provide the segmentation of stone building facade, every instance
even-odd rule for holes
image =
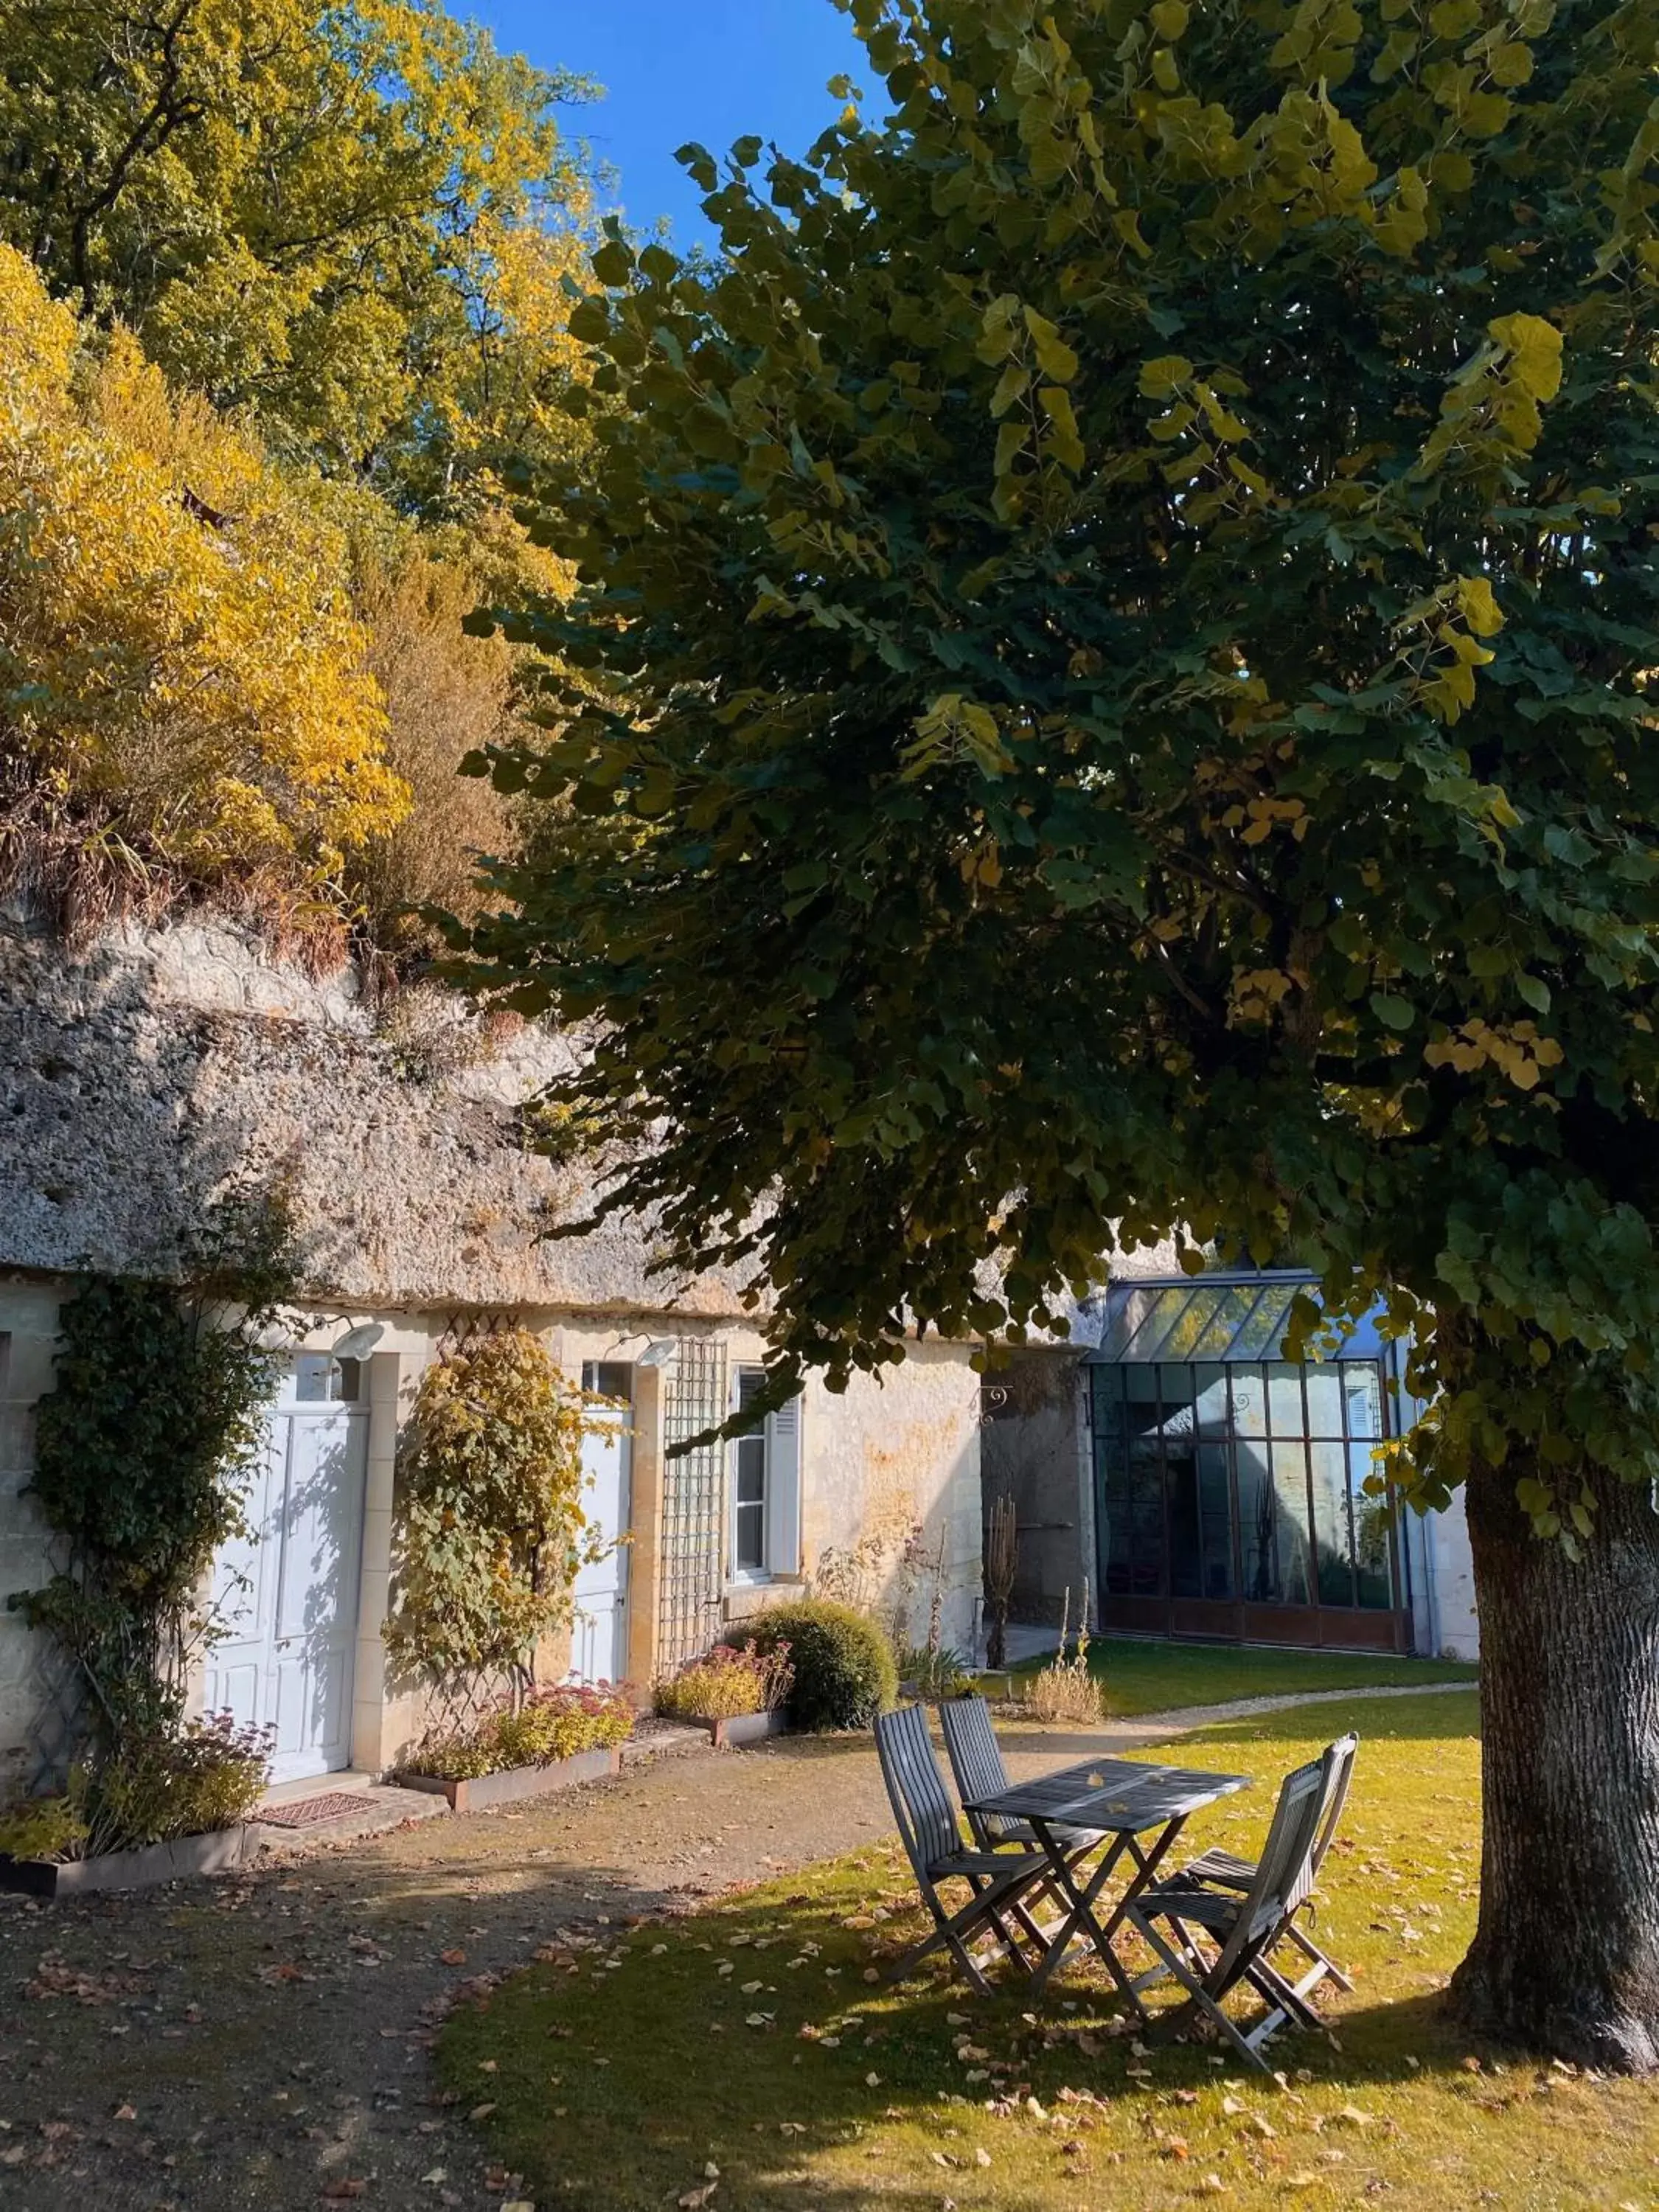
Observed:
[[[573,1669],[641,1686],[757,1607],[823,1583],[855,1555],[873,1602],[892,1604],[909,1540],[940,1563],[946,1640],[965,1648],[976,1630],[980,1584],[979,1382],[965,1346],[916,1345],[902,1365],[836,1397],[816,1384],[768,1424],[738,1486],[733,1446],[672,1455],[668,1447],[728,1413],[765,1349],[739,1283],[715,1276],[671,1284],[654,1273],[649,1227],[634,1221],[566,1240],[546,1232],[584,1215],[592,1195],[587,1169],[528,1149],[526,1114],[574,1048],[539,1029],[479,1022],[434,992],[374,1008],[353,966],[317,975],[222,922],[117,931],[76,953],[15,913],[0,917],[0,1597],[43,1579],[50,1555],[28,1495],[33,1407],[51,1384],[59,1306],[88,1271],[170,1275],[202,1214],[227,1187],[282,1188],[298,1227],[305,1287],[283,1346],[285,1373],[251,1509],[264,1540],[220,1575],[233,1631],[206,1662],[201,1695],[279,1726],[280,1771],[386,1771],[425,1725],[421,1698],[388,1678],[381,1634],[397,1568],[398,1435],[425,1367],[467,1334],[507,1322],[532,1328],[565,1370],[628,1402],[622,1437],[594,1446],[593,1510],[623,1542],[579,1592]],[[0,1760],[37,1771],[52,1749],[52,1689],[33,1637],[0,1610]]]

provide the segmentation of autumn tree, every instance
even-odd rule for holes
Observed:
[[[277,470],[258,444],[197,399],[177,396],[125,331],[90,351],[69,307],[52,301],[23,257],[0,245],[0,885],[29,890],[70,920],[188,888],[294,911],[337,898],[349,856],[393,831],[409,807],[409,787],[386,763],[386,700],[366,663],[368,640],[347,597],[346,537],[321,508],[319,488]]]
[[[890,119],[846,112],[803,161],[740,142],[726,168],[688,148],[725,256],[706,271],[614,236],[597,264],[612,294],[574,318],[598,360],[597,489],[548,483],[545,523],[581,563],[570,610],[520,608],[507,624],[604,683],[548,702],[556,734],[494,755],[497,785],[563,797],[579,835],[504,882],[520,906],[477,939],[485,974],[526,1008],[604,1018],[569,1102],[635,1148],[607,1202],[655,1212],[668,1264],[758,1266],[771,1279],[781,1382],[817,1363],[834,1382],[898,1357],[905,1328],[1016,1334],[1092,1279],[1109,1232],[1310,1254],[1332,1313],[1387,1297],[1431,1411],[1403,1443],[1395,1479],[1423,1506],[1466,1486],[1482,1623],[1486,1839],[1480,1930],[1455,1992],[1466,2020],[1571,2057],[1640,2069],[1659,2061],[1659,763],[1651,700],[1659,514],[1654,0],[850,0]]]
[[[420,512],[457,512],[509,445],[534,445],[547,398],[557,386],[568,301],[562,280],[583,270],[590,183],[580,149],[560,135],[556,111],[594,89],[569,73],[538,70],[431,0],[368,0],[342,9],[298,0],[129,0],[106,9],[63,0],[9,0],[0,48],[0,230],[83,315],[125,321],[166,375],[226,410],[252,412],[276,450],[374,480]]]

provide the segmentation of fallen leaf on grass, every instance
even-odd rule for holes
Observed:
[[[466,1964],[466,1954],[464,1948],[455,1948],[441,1951],[439,1954],[439,1962],[449,1966],[459,1966]]]
[[[711,2182],[688,2190],[680,2195],[677,2201],[680,2212],[700,2212],[700,2209],[707,2205],[718,2187],[718,2182]]]
[[[475,2124],[481,2123],[490,2116],[497,2108],[495,2102],[486,2102],[476,2106],[467,2112],[468,2121]]]
[[[325,2184],[319,2193],[325,2200],[334,2202],[352,2200],[362,2197],[366,2194],[368,2185],[366,2180],[356,2178],[342,2178]]]

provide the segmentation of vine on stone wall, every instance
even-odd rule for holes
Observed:
[[[382,1635],[393,1662],[453,1700],[506,1686],[516,1705],[534,1685],[538,1644],[571,1617],[571,1589],[580,1565],[602,1555],[603,1542],[582,1511],[584,1435],[608,1426],[598,1404],[563,1376],[536,1336],[520,1328],[483,1337],[427,1368],[399,1454],[400,1556],[397,1589]]]
[[[101,1764],[182,1726],[191,1662],[213,1632],[201,1600],[204,1580],[219,1547],[240,1528],[246,1482],[276,1381],[276,1358],[264,1341],[295,1283],[290,1227],[285,1206],[265,1196],[223,1200],[204,1222],[179,1283],[92,1274],[63,1308],[52,1389],[40,1402],[33,1492],[62,1563],[45,1587],[10,1594],[7,1604],[68,1654],[84,1693],[80,1754]]]

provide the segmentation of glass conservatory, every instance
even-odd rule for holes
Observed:
[[[1377,1444],[1394,1431],[1399,1394],[1397,1350],[1367,1317],[1324,1359],[1293,1363],[1283,1358],[1283,1339],[1293,1297],[1313,1286],[1304,1274],[1259,1273],[1118,1284],[1109,1290],[1101,1346],[1090,1358],[1096,1534],[1102,1616],[1107,1627],[1135,1632],[1403,1652],[1411,1647],[1409,1565],[1389,1501],[1364,1493]]]

